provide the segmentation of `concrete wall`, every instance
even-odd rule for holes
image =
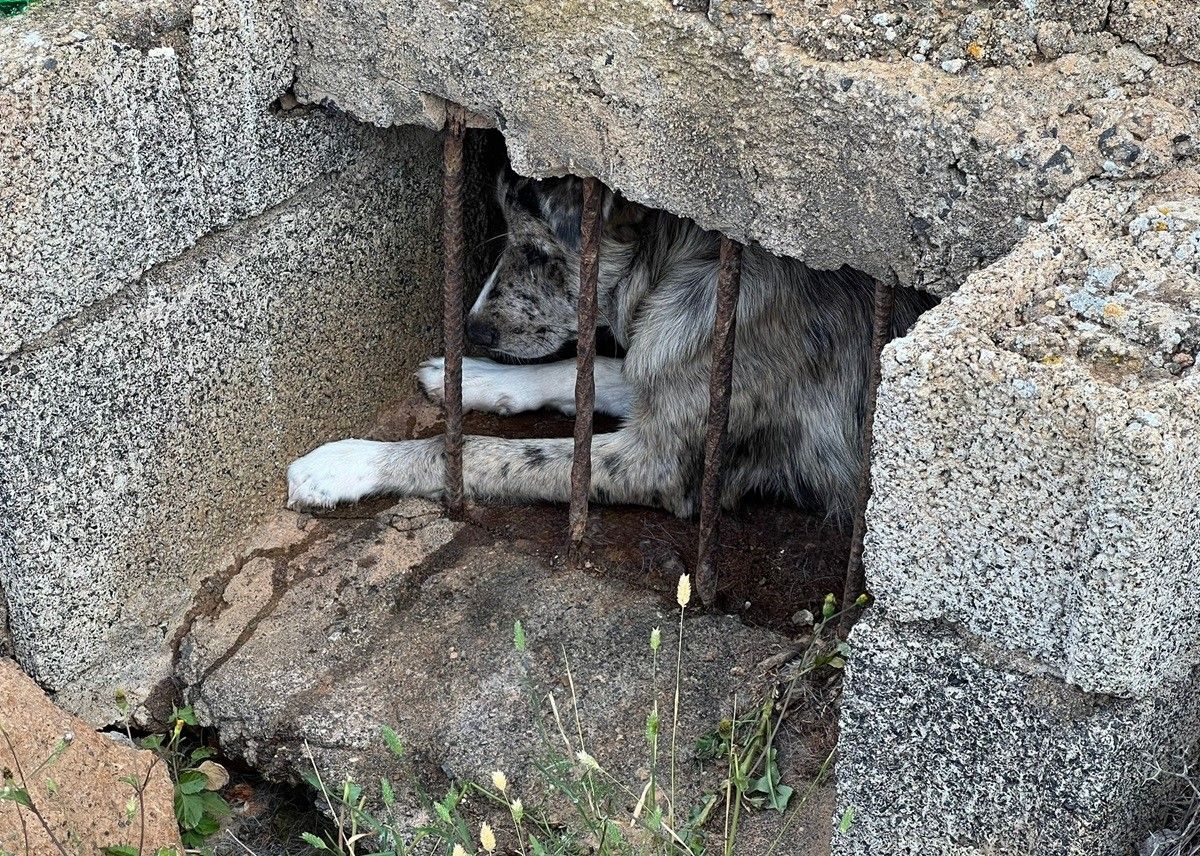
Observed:
[[[1200,520],[1194,510],[1200,491],[1200,376],[1194,369],[1200,337],[1200,174],[1186,170],[1159,184],[1133,187],[1105,184],[1079,190],[1003,260],[977,275],[886,352],[879,400],[867,564],[877,606],[856,630],[841,728],[840,798],[859,818],[839,853],[978,853],[1129,854],[1151,829],[1165,786],[1151,774],[1193,753],[1200,730]]]
[[[840,801],[857,819],[835,846],[843,854],[1125,853],[1148,828],[1159,789],[1147,776],[1195,735],[1197,651],[1197,352],[1200,348],[1197,11],[1193,3],[1081,0],[1036,4],[843,4],[835,16],[823,5],[777,0],[534,2],[171,0],[73,9],[51,6],[0,30],[0,146],[9,164],[0,192],[11,227],[0,236],[0,502],[0,573],[19,659],[68,706],[103,720],[114,681],[154,685],[170,672],[175,632],[207,558],[280,499],[284,463],[303,446],[352,429],[432,345],[436,305],[437,145],[428,133],[359,127],[336,110],[381,128],[410,123],[439,128],[445,97],[466,105],[502,130],[523,172],[595,174],[628,196],[824,267],[845,265],[951,297],[885,354],[867,564],[878,605],[855,632],[841,725]],[[292,85],[304,108],[272,107]]]
[[[0,195],[6,216],[0,244],[0,583],[7,597],[13,640],[20,663],[65,706],[97,722],[109,719],[117,685],[149,693],[171,674],[174,637],[203,572],[284,496],[286,463],[316,443],[366,427],[381,401],[407,389],[412,366],[436,348],[440,310],[440,143],[429,131],[372,129],[318,108],[279,109],[277,101],[292,83],[291,40],[279,3],[202,2],[88,8],[46,7],[0,27]]]

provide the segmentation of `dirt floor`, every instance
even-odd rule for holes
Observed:
[[[714,610],[739,615],[745,622],[789,633],[797,631],[791,617],[804,608],[815,612],[828,593],[841,594],[850,536],[836,524],[786,504],[757,500],[721,517],[718,595]],[[588,536],[589,551],[586,557],[597,573],[616,576],[658,591],[673,592],[680,574],[690,572],[696,557],[697,527],[695,520],[682,520],[667,512],[643,507],[593,505]],[[496,539],[506,541],[551,563],[563,560],[566,545],[567,508],[556,505],[539,505],[533,514],[529,506],[488,506],[468,509],[468,520]],[[479,413],[464,414],[464,433],[519,438],[572,436],[574,420],[554,412],[540,411],[508,417]],[[443,430],[439,410],[416,393],[385,408],[370,436],[384,441],[433,436]],[[611,417],[596,416],[595,433],[617,430],[619,423]]]

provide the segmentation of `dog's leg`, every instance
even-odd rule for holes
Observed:
[[[508,365],[485,359],[465,357],[463,361],[463,410],[476,410],[506,415],[549,407],[570,415],[575,413],[574,394],[576,369],[574,360],[532,365]],[[624,378],[621,360],[597,356],[595,365],[596,411],[620,417],[630,415],[635,397],[634,389]],[[444,358],[438,357],[424,361],[417,373],[419,382],[426,394],[438,402],[443,398]]]
[[[352,439],[327,443],[289,466],[289,506],[327,507],[377,494],[441,496],[444,470],[442,437],[389,443]],[[469,436],[464,438],[464,493],[469,499],[487,502],[516,503],[541,501],[566,502],[569,498],[573,446],[570,438],[525,440]],[[654,450],[630,428],[593,437],[591,497],[599,502],[640,504],[662,507],[681,515],[691,514],[694,502],[686,486],[696,480],[685,478],[690,459],[680,448]]]

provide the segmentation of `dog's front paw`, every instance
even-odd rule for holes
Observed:
[[[288,507],[329,508],[339,503],[356,501],[380,490],[380,447],[385,444],[373,441],[354,439],[346,439],[325,444],[293,462],[288,469]]]
[[[436,404],[442,402],[444,398],[444,377],[445,371],[444,366],[445,362],[443,357],[432,357],[421,363],[416,374],[420,386],[427,397]]]
[[[523,402],[518,403],[511,390],[505,384],[511,384],[515,374],[514,367],[506,366],[487,359],[464,357],[462,366],[463,408],[467,411],[479,411],[507,415],[526,409],[532,409]],[[435,403],[441,403],[444,399],[445,362],[443,357],[434,357],[423,362],[417,372],[418,381],[427,397]]]

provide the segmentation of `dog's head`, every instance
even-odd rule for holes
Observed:
[[[579,254],[582,207],[580,179],[572,177],[536,181],[505,171],[498,180],[497,195],[507,226],[507,241],[502,254],[469,313],[467,324],[467,336],[472,343],[506,356],[529,359],[550,355],[578,337],[576,306],[579,289]],[[605,191],[605,208],[611,208],[612,193]]]

